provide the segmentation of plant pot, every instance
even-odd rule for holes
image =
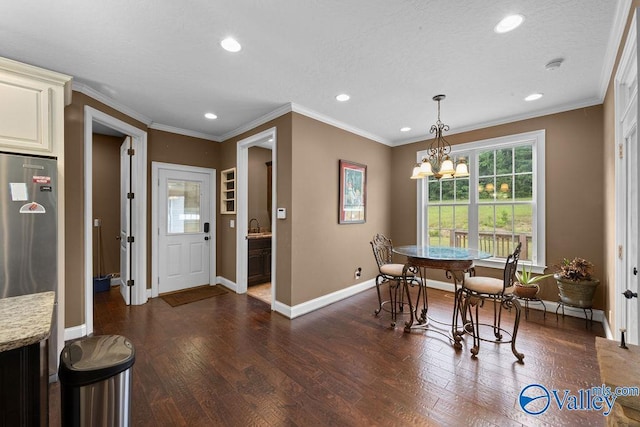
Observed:
[[[521,298],[535,298],[539,291],[539,286],[534,284],[535,285],[523,285],[517,282],[516,281],[514,292],[515,295]]]
[[[600,282],[599,280],[595,279],[588,281],[573,281],[561,279],[557,273],[554,277],[556,279],[559,290],[559,295],[562,302],[568,305],[583,308],[591,308],[594,294],[596,289]]]

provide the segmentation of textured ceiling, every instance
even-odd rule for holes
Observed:
[[[451,133],[510,120],[600,103],[609,79],[613,58],[629,7],[629,0],[485,0],[479,1],[423,0],[244,0],[197,0],[182,2],[165,0],[53,1],[23,0],[3,2],[0,18],[0,55],[74,76],[75,81],[148,118],[154,125],[175,128],[221,140],[249,123],[291,103],[335,123],[390,145],[423,139],[436,118],[436,106],[431,97],[442,92],[448,96],[442,104],[442,121],[451,126]],[[498,35],[492,30],[499,20],[512,12],[526,16],[523,25],[510,33]],[[219,41],[230,34],[239,40],[244,49],[235,55],[220,48]],[[558,71],[546,71],[544,64],[558,57],[566,59]],[[546,96],[535,102],[523,102],[525,95],[540,91]],[[351,100],[341,104],[333,98],[342,91],[351,95]],[[202,117],[210,110],[220,117],[212,121]],[[412,132],[400,133],[402,126],[412,127]]]

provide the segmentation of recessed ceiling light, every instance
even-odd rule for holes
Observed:
[[[216,114],[212,113],[207,113],[203,116],[205,116],[205,118],[213,120],[213,119],[217,119],[218,116]]]
[[[399,130],[402,132],[407,132],[411,130],[411,128],[409,127],[403,127]]]
[[[510,15],[504,18],[493,28],[496,33],[505,33],[513,30],[522,24],[524,17],[518,14],[513,14],[515,15]]]
[[[351,97],[347,94],[343,94],[345,93],[341,94],[340,94],[335,97],[337,101],[343,102],[348,101],[350,98]]]
[[[238,52],[242,49],[242,47],[238,41],[231,37],[227,37],[229,38],[226,38],[220,42],[221,46],[226,50],[233,53]]]
[[[524,98],[525,101],[532,101],[537,100],[543,97],[543,94],[541,93],[533,93]]]

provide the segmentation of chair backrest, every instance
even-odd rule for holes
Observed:
[[[522,244],[523,243],[519,242],[513,253],[508,256],[505,264],[503,280],[503,290],[513,285],[515,278],[515,274],[517,270],[517,265],[519,260],[521,249]]]
[[[393,254],[392,250],[393,248],[391,240],[378,232],[370,243],[371,244],[376,262],[379,268],[383,265],[392,263],[392,258]]]

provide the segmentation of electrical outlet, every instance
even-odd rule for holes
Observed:
[[[356,280],[359,279],[360,279],[362,271],[362,269],[363,268],[359,267],[355,270],[354,276]]]

